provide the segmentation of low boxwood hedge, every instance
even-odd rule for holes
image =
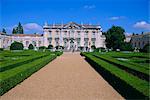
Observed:
[[[0,72],[6,71],[13,68],[18,67],[22,65],[30,62],[38,59],[49,55],[46,54],[44,55],[37,55],[32,57],[32,56],[29,57],[25,59],[21,59],[16,62],[12,62],[7,64],[4,65],[6,66],[1,66],[0,68]]]
[[[125,62],[119,61],[111,57],[105,55],[93,54],[95,56],[103,60],[113,64],[119,67],[120,68],[127,70],[133,74],[139,77],[148,81],[149,81],[149,70],[145,69],[145,68],[140,66],[139,68],[139,66],[135,66],[127,63]]]
[[[149,82],[148,82],[144,80],[139,79],[139,78],[134,76],[131,74],[130,74],[123,70],[105,61],[93,56],[93,55],[86,53],[82,53],[83,56],[84,54],[84,56],[92,61],[100,67],[105,68],[103,69],[107,70],[107,72],[123,81],[125,83],[132,87],[136,90],[143,95],[145,96],[143,97],[140,98],[148,98],[150,96],[149,91]],[[129,93],[131,92],[129,91],[128,91]],[[123,85],[122,88],[124,87]],[[118,82],[117,80],[116,82]]]
[[[56,55],[48,55],[50,56],[43,57],[38,59],[26,64],[23,64],[22,66],[14,68],[10,70],[6,71],[0,73],[1,80],[0,81],[1,85],[0,83],[0,95],[2,95],[15,86],[19,83],[23,81],[25,79],[31,75],[35,72],[37,71],[51,61],[56,58]]]

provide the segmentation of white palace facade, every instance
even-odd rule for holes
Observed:
[[[41,46],[45,46],[47,47],[50,45],[52,45],[54,50],[57,48],[55,47],[63,47],[64,52],[65,51],[69,51],[73,50],[78,51],[78,50],[91,51],[91,46],[93,46],[93,44],[96,48],[103,47],[105,48],[105,37],[106,36],[102,35],[102,29],[100,25],[93,25],[79,24],[72,22],[65,24],[56,24],[48,25],[46,22],[45,25],[43,27],[43,31],[44,31],[43,35],[35,34],[16,34],[8,35],[0,34],[0,48],[9,48],[9,47],[14,41],[21,42],[23,43],[24,47],[24,49],[28,49],[29,44],[32,44],[37,48]]]

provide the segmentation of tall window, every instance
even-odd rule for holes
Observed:
[[[78,35],[77,36],[79,39],[80,35],[80,31],[77,31]]]
[[[92,45],[95,45],[95,41],[92,41]]]
[[[53,36],[51,35],[51,31],[49,31],[49,37]]]
[[[88,38],[88,31],[85,31],[84,36],[86,38]]]
[[[32,41],[33,45],[36,46],[36,42],[34,41]]]
[[[57,29],[56,33],[56,37],[59,37],[59,31]]]
[[[71,31],[71,38],[75,37],[74,36],[74,31]]]
[[[41,41],[38,42],[39,46],[41,46]]]
[[[80,41],[77,41],[77,45],[79,48],[80,44]]]
[[[64,37],[67,37],[67,31],[64,31]]]

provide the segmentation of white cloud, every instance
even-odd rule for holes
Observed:
[[[150,23],[148,23],[145,21],[139,21],[141,22],[137,22],[132,26],[135,28],[143,29],[150,30]]]
[[[124,16],[112,16],[114,17],[110,17],[109,20],[116,21],[114,20],[124,19],[126,17]]]
[[[29,23],[22,25],[24,30],[25,35],[27,33],[36,33],[34,32],[38,33],[42,33],[43,29],[42,26],[41,26],[36,23]],[[18,26],[17,23],[16,25],[5,27],[4,27],[9,35],[10,33],[11,35],[13,28],[14,28]]]
[[[23,27],[25,30],[26,31],[30,31],[34,30],[40,32],[42,31],[42,26],[38,25],[40,24],[34,23],[26,23],[28,24],[24,24]]]
[[[84,5],[84,9],[93,9],[97,7],[94,5]]]

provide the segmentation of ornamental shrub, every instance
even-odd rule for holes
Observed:
[[[24,47],[22,43],[18,42],[16,42],[16,41],[12,43],[10,47],[10,50],[23,50]]]
[[[31,44],[30,43],[28,49],[33,50],[34,48],[35,47]]]

